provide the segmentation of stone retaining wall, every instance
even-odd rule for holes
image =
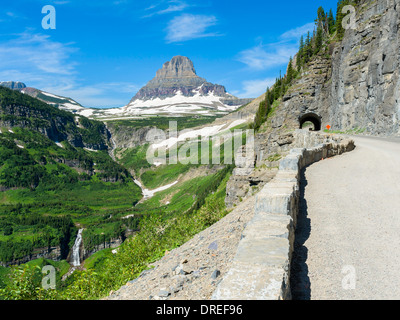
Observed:
[[[307,149],[292,149],[286,157],[280,161],[279,170],[275,178],[265,185],[263,189],[256,195],[255,212],[254,217],[247,225],[244,231],[231,267],[219,284],[213,295],[212,299],[217,300],[284,300],[291,299],[290,280],[290,267],[293,249],[299,202],[300,171],[305,167],[323,159],[351,151],[355,148],[354,141],[335,137],[332,142],[320,144],[315,147]]]

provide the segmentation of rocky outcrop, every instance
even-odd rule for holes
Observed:
[[[277,173],[280,161],[283,158],[294,148],[309,148],[316,145],[326,143],[337,143],[341,139],[336,135],[319,134],[306,130],[295,129],[296,130],[280,134],[275,134],[271,133],[267,134],[262,133],[255,135],[254,150],[254,162],[236,163],[236,167],[227,184],[225,203],[227,208],[231,208],[257,192],[267,183],[273,179]],[[237,151],[243,153],[243,157],[246,157],[244,148]]]
[[[59,247],[52,247],[48,248],[38,248],[33,250],[32,254],[23,257],[19,259],[17,259],[7,262],[0,262],[0,266],[4,267],[8,267],[13,266],[24,264],[28,262],[33,260],[42,258],[51,260],[56,261],[61,261],[62,259],[62,255],[61,248]]]
[[[329,120],[334,128],[342,129],[355,128],[364,128],[370,133],[376,135],[387,135],[400,134],[400,81],[399,77],[400,67],[400,7],[397,0],[380,0],[376,1],[366,1],[359,9],[359,13],[356,24],[358,29],[348,31],[340,46],[335,47],[332,58],[332,83],[330,87],[330,107],[327,113]]]
[[[322,128],[329,124],[335,130],[343,131],[350,130],[360,130],[375,135],[400,135],[400,81],[399,77],[400,67],[400,7],[397,0],[380,0],[376,1],[363,1],[357,6],[356,29],[347,30],[342,41],[329,44],[326,51],[315,58],[303,71],[301,78],[296,81],[284,98],[279,110],[274,117],[270,120],[271,130],[300,127],[299,121],[302,116],[308,114],[313,114],[321,118]]]
[[[134,148],[141,145],[148,143],[147,138],[146,140],[147,134],[152,130],[157,128],[154,127],[145,127],[137,128],[130,126],[120,126],[112,122],[108,122],[107,126],[115,142],[116,147],[125,149],[126,148]]]
[[[225,88],[223,86],[210,83],[197,75],[192,61],[186,57],[180,56],[176,56],[163,65],[162,69],[158,70],[155,77],[132,98],[131,103],[137,100],[146,100],[158,98],[163,99],[175,96],[179,90],[184,97],[192,97],[196,94],[205,95],[212,93],[215,95],[220,97],[231,98],[231,96],[227,95]]]
[[[239,205],[228,215],[215,224],[195,236],[180,247],[166,253],[163,258],[151,264],[150,269],[142,272],[139,277],[128,282],[116,292],[112,292],[105,300],[209,300],[224,275],[228,271],[246,223],[250,221],[254,210],[254,196]]]
[[[10,81],[6,81],[8,82],[0,82],[0,86],[2,86],[13,90],[22,89],[26,88],[26,85],[24,83],[20,82]]]
[[[179,56],[174,56],[171,61],[167,62],[163,65],[162,69],[158,70],[156,74],[156,79],[183,79],[187,78],[189,79],[194,78],[194,79],[198,78],[195,71],[193,63],[187,57]]]

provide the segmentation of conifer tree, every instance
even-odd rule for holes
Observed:
[[[294,75],[293,60],[291,56],[290,58],[286,79],[286,83],[289,84],[291,83],[294,77]]]
[[[300,41],[299,49],[297,57],[297,62],[296,60],[298,71],[301,69],[304,56],[304,40],[303,36],[301,36]]]
[[[308,32],[307,35],[305,42],[304,49],[304,55],[303,62],[304,64],[308,63],[309,60],[311,56],[312,52],[312,45],[311,41],[310,32]]]
[[[342,13],[343,7],[349,4],[349,0],[339,0],[338,3],[337,10],[337,14],[335,26],[337,32],[337,36],[340,41],[343,37],[345,32],[345,30],[342,25],[343,18],[346,16]]]
[[[323,31],[328,32],[327,25],[327,15],[326,15],[324,10],[323,7],[319,7],[317,13],[317,21],[316,19],[317,28],[321,27]]]
[[[320,26],[318,26],[317,31],[315,38],[315,41],[314,54],[316,54],[321,50],[323,41],[323,28]]]
[[[332,10],[331,8],[328,15],[327,22],[328,26],[329,34],[333,34],[335,31],[335,21]]]

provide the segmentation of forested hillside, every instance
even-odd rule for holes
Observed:
[[[0,263],[17,263],[21,259],[26,260],[39,249],[58,248],[58,259],[66,259],[74,242],[78,226],[87,228],[85,234],[88,249],[111,239],[119,239],[132,222],[128,219],[124,223],[116,217],[125,215],[142,196],[140,189],[133,181],[131,174],[123,167],[111,159],[108,150],[108,134],[105,124],[82,117],[75,118],[73,114],[62,111],[21,93],[0,87],[0,186],[2,193],[0,204]],[[104,220],[114,214],[114,219]]]

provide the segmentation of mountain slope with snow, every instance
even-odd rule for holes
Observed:
[[[169,61],[165,63],[161,69],[156,72],[156,76],[140,89],[127,105],[119,108],[104,109],[86,108],[74,100],[37,89],[28,87],[24,84],[19,82],[0,82],[0,86],[4,86],[31,96],[56,107],[82,116],[104,120],[120,119],[144,116],[188,116],[192,115],[215,116],[223,116],[252,101],[252,99],[240,99],[226,92],[225,86],[208,82],[196,74],[193,63],[188,57],[176,56]]]
[[[156,76],[133,97],[129,104],[121,108],[103,110],[102,115],[97,112],[94,115],[107,118],[149,115],[163,115],[167,116],[172,115],[204,115],[208,116],[219,115],[223,115],[233,111],[252,100],[253,99],[240,99],[226,92],[225,87],[220,85],[207,82],[204,78],[197,76],[192,61],[186,57],[180,56],[175,56],[172,60],[165,63],[161,69],[157,71]]]
[[[57,108],[74,113],[85,116],[87,114],[91,114],[93,109],[89,109],[84,107],[73,99],[61,96],[46,92],[45,91],[30,87],[27,87],[24,83],[20,82],[9,81],[5,82],[0,82],[0,86],[8,88],[14,90],[19,91],[22,93],[38,99]]]

